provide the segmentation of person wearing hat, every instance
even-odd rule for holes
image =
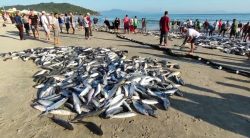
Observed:
[[[42,11],[41,21],[42,27],[43,27],[46,34],[46,40],[50,40],[50,25],[48,20],[46,16],[46,12],[44,11]]]
[[[195,46],[194,45],[198,37],[199,38],[201,35],[199,32],[192,28],[188,28],[184,27],[182,32],[185,33],[186,33],[186,37],[182,45],[181,44],[181,48],[187,43],[191,43],[191,49],[189,53],[189,54],[194,53]]]

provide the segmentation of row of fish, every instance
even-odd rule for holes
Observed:
[[[75,118],[71,121],[78,121],[91,116],[100,116],[106,118],[123,118],[132,117],[140,114],[155,117],[157,117],[157,107],[161,107],[166,111],[170,106],[170,96],[174,95],[183,96],[183,94],[178,88],[185,84],[179,72],[175,70],[180,68],[178,64],[171,63],[166,60],[159,61],[151,58],[142,58],[137,56],[127,59],[127,51],[121,51],[110,48],[91,48],[75,47],[54,47],[29,49],[19,52],[12,52],[0,54],[4,61],[16,59],[21,59],[24,61],[32,60],[41,70],[34,74],[33,78],[37,84],[33,86],[38,89],[37,98],[32,106],[42,112],[41,115],[48,115],[46,114],[73,116]]]
[[[197,41],[196,45],[201,46],[205,48],[216,49],[218,49],[226,53],[231,54],[240,55],[244,56],[250,52],[250,43],[244,42],[243,42],[239,39],[235,39],[235,40],[224,37],[218,36],[208,36],[202,35],[204,36],[199,37]]]

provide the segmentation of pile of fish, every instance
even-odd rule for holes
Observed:
[[[180,68],[178,64],[171,63],[165,60],[159,61],[149,58],[143,58],[136,56],[130,59],[126,59],[127,51],[121,51],[110,48],[91,48],[75,47],[60,47],[42,48],[30,49],[19,52],[12,52],[0,54],[5,60],[14,59],[21,59],[24,61],[32,60],[41,70],[34,74],[33,79],[37,83],[34,87],[38,89],[37,98],[33,105],[34,108],[40,110],[42,115],[50,114],[57,115],[63,115],[74,116],[74,120],[79,120],[91,116],[101,116],[105,118],[123,118],[136,116],[138,113],[155,117],[157,116],[156,107],[161,107],[166,110],[170,107],[170,103],[169,99],[171,95],[183,96],[183,93],[177,88],[184,84],[179,71],[172,71]]]
[[[204,36],[199,37],[196,44],[205,48],[216,49],[218,49],[226,53],[230,54],[241,55],[243,56],[250,52],[250,43],[244,42],[243,42],[239,39],[231,40],[228,38],[224,38],[220,36],[213,36],[211,37],[203,35]]]

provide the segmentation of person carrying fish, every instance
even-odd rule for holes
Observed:
[[[199,38],[201,35],[199,32],[192,28],[188,28],[184,27],[183,29],[183,33],[186,33],[186,37],[182,45],[181,44],[181,48],[187,43],[191,43],[191,49],[189,53],[189,54],[194,53],[195,46],[194,45],[198,37]]]

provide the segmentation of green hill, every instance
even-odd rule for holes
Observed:
[[[21,10],[25,9],[30,10],[28,9],[33,9],[37,11],[55,12],[60,13],[66,13],[70,12],[77,13],[81,13],[83,14],[88,12],[93,15],[99,15],[99,13],[95,11],[78,6],[67,3],[56,3],[50,2],[52,3],[44,3],[28,5],[18,5],[6,6],[5,9],[14,8],[18,9],[16,10]]]

